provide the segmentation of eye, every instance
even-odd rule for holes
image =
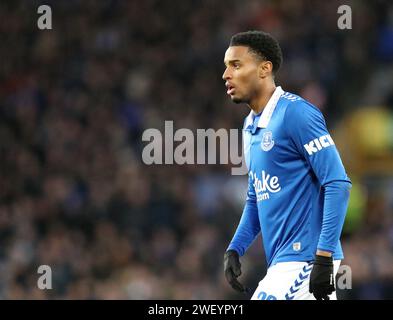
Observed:
[[[240,64],[236,63],[234,65],[234,69],[239,69],[240,68]]]

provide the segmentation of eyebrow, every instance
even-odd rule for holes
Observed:
[[[225,61],[224,59],[224,64],[227,65],[228,64],[232,64],[236,62],[240,62],[240,60],[238,59],[232,59],[234,60]]]

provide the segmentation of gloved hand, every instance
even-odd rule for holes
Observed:
[[[312,271],[311,270],[310,279],[309,292],[314,294],[314,297],[318,300],[329,300],[328,295],[335,291],[334,282],[333,262],[333,258],[324,256],[316,255]]]
[[[232,287],[234,289],[240,292],[248,292],[247,288],[244,287],[237,279],[241,274],[241,266],[238,253],[234,250],[228,250],[224,255],[224,268],[225,276],[227,280]]]

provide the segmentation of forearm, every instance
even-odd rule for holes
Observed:
[[[329,253],[333,253],[337,245],[342,229],[344,222],[348,204],[349,196],[349,191],[351,187],[351,183],[344,181],[334,181],[324,186],[324,208],[322,226],[321,232],[319,240],[317,254],[325,256],[329,256]]]
[[[316,255],[327,257],[331,257],[332,256],[332,252],[323,250],[317,249]]]
[[[247,199],[239,224],[232,240],[227,250],[234,250],[238,252],[239,256],[243,256],[245,252],[254,240],[260,231],[260,226],[257,207],[255,199]]]

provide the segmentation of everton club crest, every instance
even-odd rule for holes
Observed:
[[[261,147],[263,151],[268,151],[272,149],[274,145],[274,142],[271,130],[263,133],[261,144]]]

